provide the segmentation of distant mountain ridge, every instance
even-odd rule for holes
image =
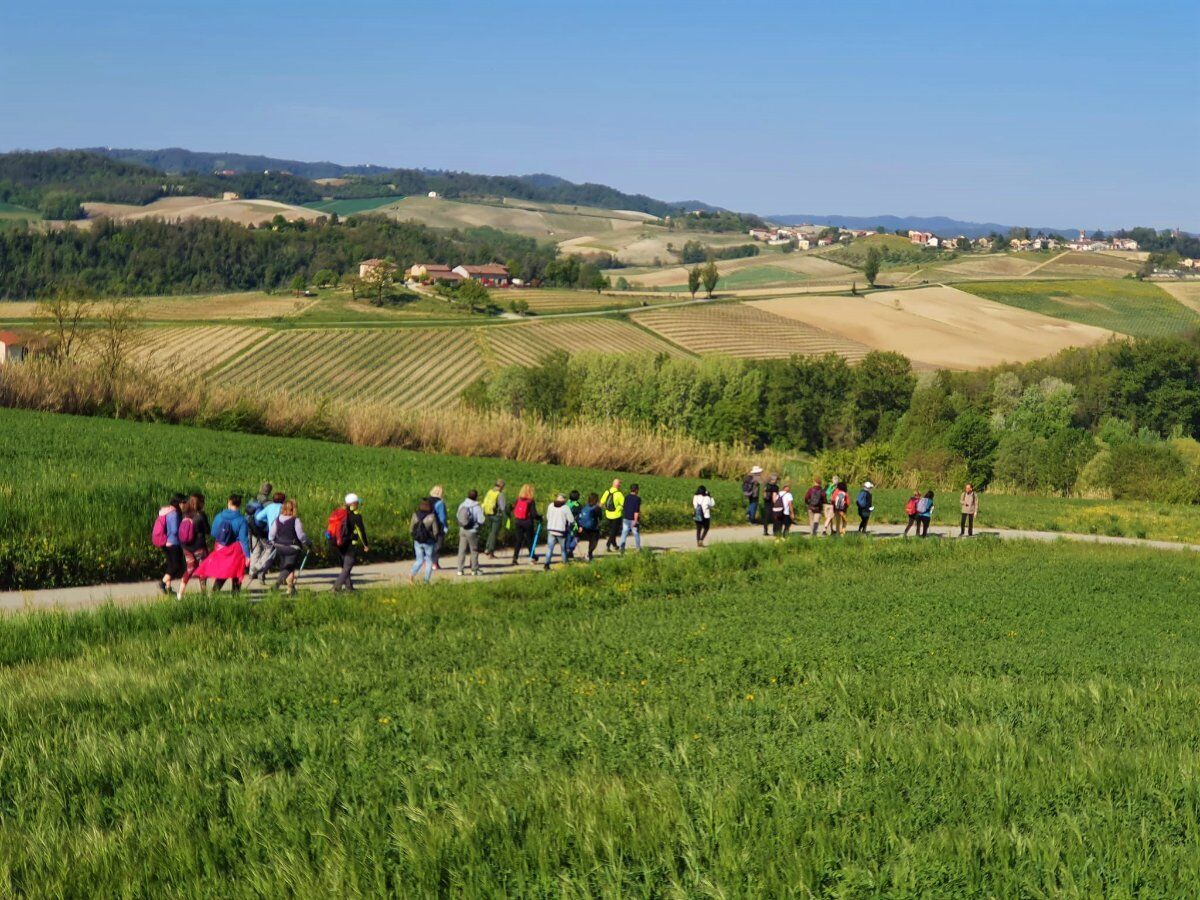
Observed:
[[[881,226],[890,232],[901,230],[915,230],[932,232],[940,235],[951,236],[982,237],[994,232],[1006,235],[1012,226],[995,223],[983,223],[964,221],[942,216],[923,217],[917,216],[902,217],[893,215],[861,216],[794,214],[763,216],[770,221],[783,225],[809,224],[826,226],[838,226],[854,229],[872,229]],[[1020,226],[1029,228],[1031,232],[1055,233],[1072,237],[1078,228]]]

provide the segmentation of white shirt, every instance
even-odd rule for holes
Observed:
[[[715,506],[715,502],[711,496],[707,495],[700,495],[698,494],[693,497],[693,509],[700,507],[702,511],[702,515],[704,519],[711,519],[711,509]]]
[[[781,491],[781,495],[784,513],[784,514],[789,516],[793,515],[794,509],[794,498],[791,491]]]
[[[575,521],[574,515],[566,504],[559,506],[552,503],[547,509],[545,516],[547,531],[563,535]]]

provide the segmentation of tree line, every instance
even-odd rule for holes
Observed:
[[[817,468],[872,478],[946,484],[967,481],[1025,491],[1200,503],[1200,345],[1195,340],[1149,339],[1065,351],[1046,360],[971,372],[914,373],[904,356],[876,352],[854,365],[835,355],[769,360],[643,358],[590,353],[556,354],[533,368],[504,368],[471,386],[463,396],[468,405],[556,423],[620,421],[675,430],[699,440],[817,454]]]
[[[90,229],[67,228],[53,231],[0,231],[0,298],[35,299],[53,292],[66,283],[96,296],[136,296],[282,288],[300,274],[309,282],[323,269],[340,275],[356,271],[359,261],[368,258],[390,259],[402,267],[416,260],[456,265],[504,262],[515,276],[535,280],[556,260],[555,247],[491,228],[443,231],[412,222],[399,222],[380,217],[356,217],[345,221],[285,222],[279,216],[273,226],[255,229],[211,218],[172,223],[152,219],[121,223],[98,219]]]

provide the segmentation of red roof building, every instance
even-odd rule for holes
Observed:
[[[468,266],[461,265],[452,270],[463,277],[475,280],[487,287],[497,288],[510,286],[511,280],[509,270],[504,265],[492,263],[484,265]]]

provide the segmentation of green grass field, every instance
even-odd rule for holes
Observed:
[[[794,896],[1191,896],[1200,877],[1195,716],[1200,697],[1200,625],[1193,602],[1200,576],[1187,555],[1091,547],[850,541],[717,547],[705,554],[611,561],[535,579],[249,605],[224,598],[87,614],[22,616],[0,622],[0,727],[4,733],[0,830],[0,891],[9,896],[789,897]]]
[[[729,290],[748,289],[760,287],[788,286],[802,283],[809,280],[809,276],[801,272],[768,263],[760,265],[750,265],[722,275],[716,291]],[[687,292],[686,284],[669,286],[663,290],[674,292]]]
[[[321,201],[305,204],[305,207],[316,211],[346,216],[370,212],[395,203],[404,198],[394,196],[351,199],[343,199],[328,201]]]
[[[1136,337],[1165,337],[1189,333],[1200,327],[1200,315],[1182,305],[1155,284],[1123,279],[1091,279],[1075,281],[1032,281],[978,282],[957,285],[961,289],[985,298],[1057,318],[1105,328]]]

